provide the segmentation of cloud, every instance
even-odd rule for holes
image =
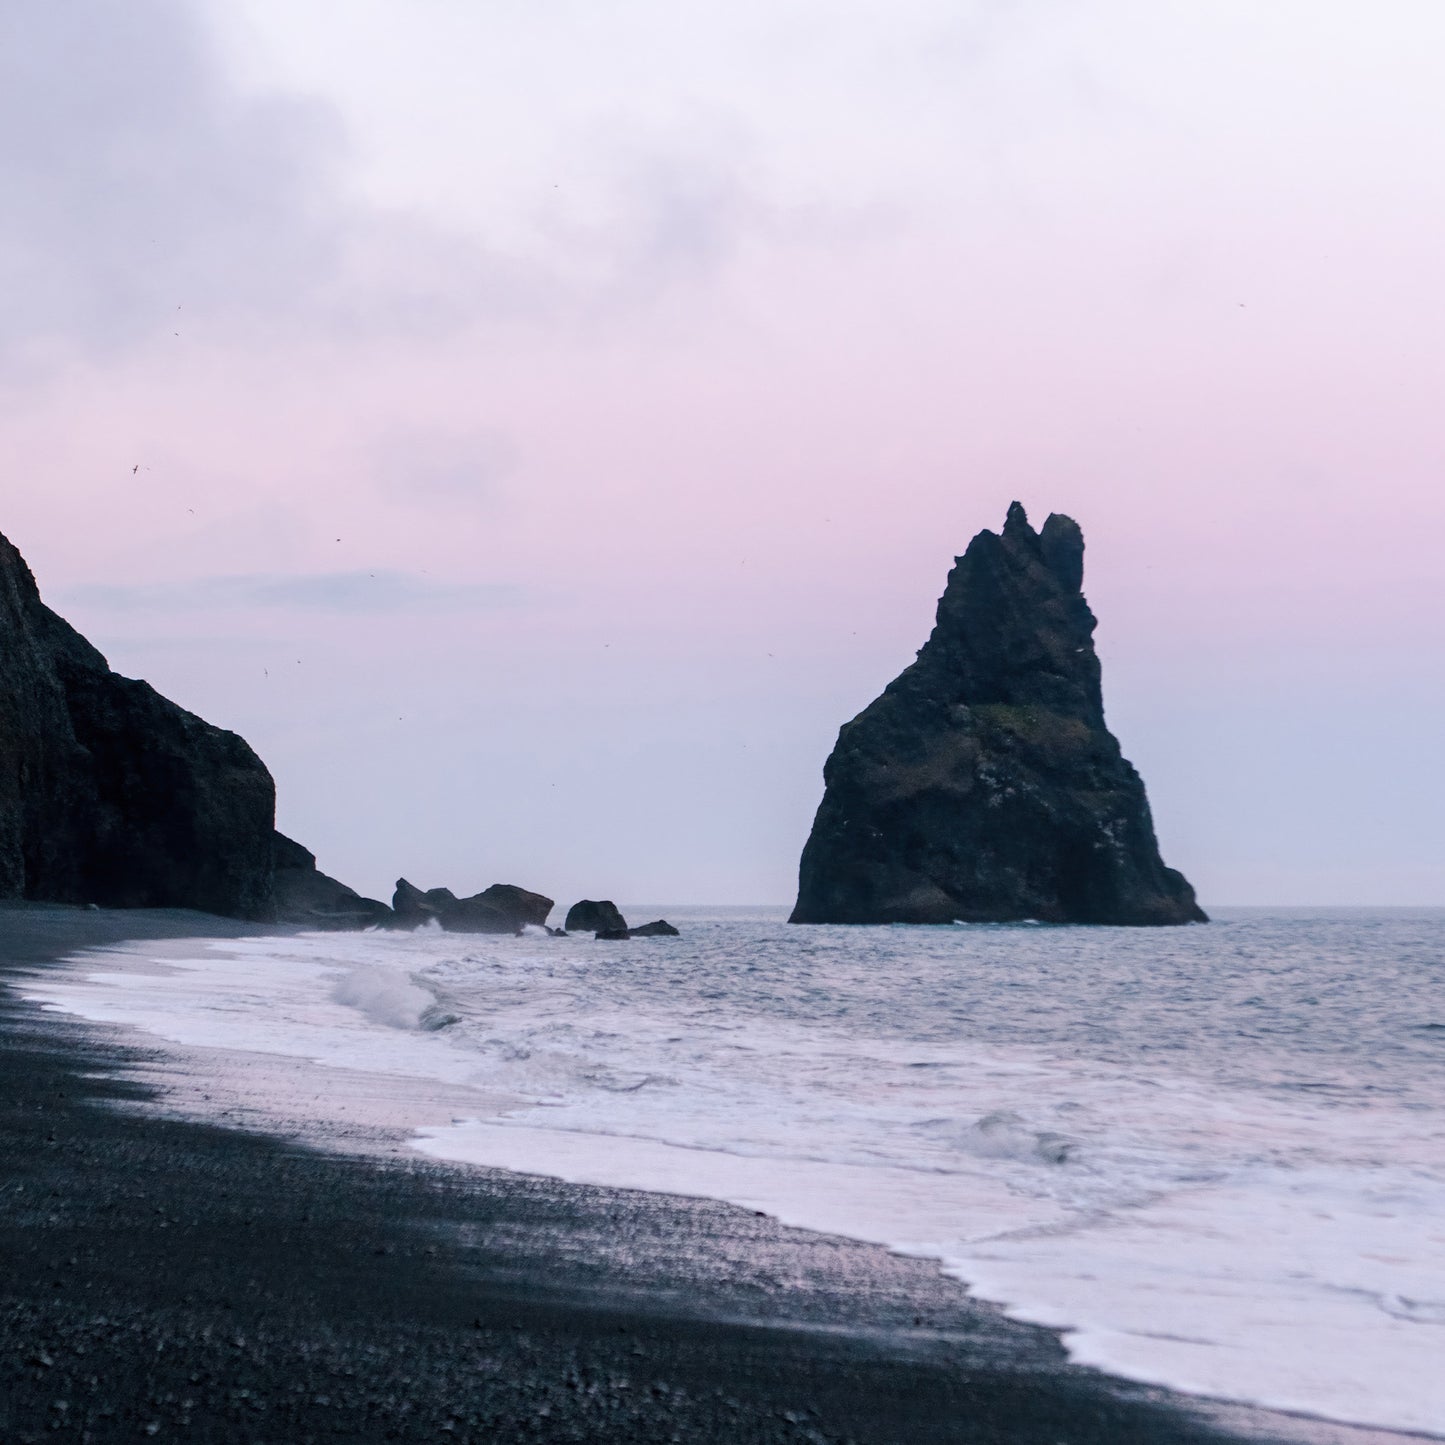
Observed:
[[[793,207],[771,200],[746,128],[729,124],[671,127],[660,121],[598,123],[563,147],[581,157],[579,184],[530,196],[524,181],[510,203],[526,221],[504,244],[506,216],[440,217],[424,209],[363,199],[352,135],[335,104],[289,90],[256,91],[238,83],[203,8],[183,0],[66,0],[62,3],[0,6],[0,189],[7,215],[0,237],[0,294],[5,298],[0,377],[25,378],[74,353],[107,360],[140,345],[201,342],[226,347],[300,333],[354,338],[447,335],[480,323],[562,325],[620,320],[674,287],[704,284],[732,263],[747,236],[787,240]]]
[[[193,11],[179,0],[68,0],[62,5],[7,6],[0,18],[0,192],[6,196],[6,224],[0,240],[0,285],[6,298],[5,344],[75,339],[102,352],[154,335],[187,331],[217,312],[281,309],[322,284],[338,263],[347,220],[340,196],[340,167],[346,151],[342,127],[330,107],[292,95],[244,96],[228,84]]]
[[[227,345],[279,332],[319,332],[342,336],[446,333],[475,320],[546,316],[557,302],[555,279],[533,260],[503,255],[474,236],[354,197],[351,141],[338,110],[328,102],[289,91],[248,92],[233,80],[198,7],[181,0],[67,0],[0,8],[0,190],[7,214],[0,235],[0,293],[5,299],[0,376],[22,380],[75,352],[106,360],[145,343],[198,340]]]
[[[345,614],[383,614],[500,609],[518,605],[525,597],[522,589],[511,584],[443,582],[405,571],[379,570],[282,575],[260,574],[225,576],[159,584],[85,584],[65,590],[62,602],[119,612],[163,612],[257,608]]]

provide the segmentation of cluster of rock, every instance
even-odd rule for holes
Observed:
[[[949,575],[932,634],[911,665],[843,729],[825,767],[825,793],[801,859],[799,893],[792,920],[799,923],[933,923],[1022,920],[1104,924],[1177,924],[1206,921],[1188,881],[1160,858],[1143,782],[1105,725],[1093,615],[1082,594],[1084,541],[1075,521],[1053,514],[1037,533],[1016,501],[1000,534],[980,531]]]
[[[556,937],[589,932],[606,941],[639,937],[678,936],[678,929],[662,919],[631,929],[613,901],[581,900],[567,912],[563,928],[550,928],[547,923],[555,900],[512,884],[494,884],[477,894],[462,899],[445,887],[422,890],[403,878],[397,882],[391,905],[363,897],[318,870],[311,852],[278,833],[276,837],[276,896],[278,921],[331,930],[377,927],[409,930],[433,924],[448,932],[486,934],[519,934],[533,927]]]
[[[500,934],[516,934],[530,925],[543,928],[554,904],[552,899],[511,884],[494,884],[474,896],[459,898],[445,887],[421,891],[404,878],[398,880],[392,903],[392,926],[410,929],[433,921],[449,932]]]
[[[593,932],[597,939],[608,941],[624,941],[631,938],[644,937],[679,936],[679,930],[665,920],[660,919],[635,927],[629,927],[617,906],[610,900],[581,900],[566,913],[564,932]]]
[[[116,675],[100,652],[42,602],[34,577],[15,547],[0,535],[0,898],[116,907],[189,908],[226,916],[330,930],[376,927],[413,928],[432,922],[452,932],[511,934],[545,924],[554,901],[514,885],[498,884],[465,899],[442,887],[423,891],[400,879],[391,905],[365,897],[318,870],[313,853],[274,829],[275,789],[269,770],[244,740],[171,703],[146,683]],[[624,920],[612,904],[601,936],[630,936]],[[676,933],[660,920],[630,934]]]
[[[1084,538],[1072,519],[1053,514],[1037,533],[1015,502],[1000,533],[979,532],[950,574],[932,634],[915,661],[843,730],[825,768],[825,793],[802,857],[794,923],[935,923],[1024,919],[1105,924],[1174,924],[1205,920],[1187,880],[1161,860],[1142,781],[1105,725],[1092,613],[1082,595]],[[553,900],[513,885],[496,884],[468,898],[399,880],[390,907],[320,873],[310,851],[274,830],[275,788],[269,771],[244,740],[111,670],[104,656],[42,602],[33,576],[16,549],[0,536],[0,897],[124,907],[191,908],[228,916],[330,929],[436,925],[453,932],[504,934],[545,926]],[[612,901],[582,900],[567,915],[565,929],[609,940],[677,934],[664,919],[631,929]]]
[[[323,930],[377,927],[409,930],[433,924],[447,932],[485,934],[519,934],[530,928],[543,929],[554,938],[589,932],[604,940],[678,935],[678,930],[662,919],[631,929],[613,901],[584,900],[572,906],[561,929],[547,926],[555,900],[512,884],[494,884],[477,894],[462,899],[445,887],[422,890],[403,878],[397,881],[391,906],[362,896],[316,869],[312,854],[278,833],[276,885],[278,920]]]

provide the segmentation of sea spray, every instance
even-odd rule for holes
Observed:
[[[152,968],[141,945],[126,958],[93,956],[31,990],[52,1005],[145,1028],[186,1045],[263,1051],[319,1062],[316,1088],[283,1102],[291,1124],[324,1106],[327,1069],[383,1070],[406,1099],[420,1148],[436,1156],[610,1184],[714,1195],[802,1224],[936,1256],[976,1292],[1022,1318],[1060,1328],[1075,1358],[1137,1379],[1346,1420],[1445,1434],[1445,1393],[1434,1365],[1445,1351],[1445,1051],[1414,1009],[1439,978],[1445,913],[1225,916],[1214,928],[1165,932],[1059,928],[789,929],[775,917],[690,916],[684,940],[669,949],[535,937],[459,941],[444,934],[322,936],[233,942]]]

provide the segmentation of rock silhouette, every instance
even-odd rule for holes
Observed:
[[[114,674],[100,652],[42,602],[33,576],[15,547],[0,536],[0,897],[121,907],[185,907],[249,919],[272,918],[274,783],[263,763],[240,736],[208,724],[140,682]]]
[[[319,871],[313,853],[278,832],[274,836],[274,892],[276,921],[314,929],[335,931],[384,925],[392,921],[392,910],[379,901],[362,897],[345,885]]]
[[[460,899],[448,889],[437,888],[423,892],[403,878],[398,880],[392,903],[393,918],[396,926],[413,928],[434,919],[443,929],[453,932],[516,934],[528,925],[544,927],[553,905],[552,899],[509,884],[494,884],[479,894]]]
[[[564,925],[565,931],[570,932],[627,931],[626,921],[615,904],[610,900],[581,900],[569,909]]]
[[[1099,663],[1092,642],[1096,621],[1081,592],[1084,542],[1076,522],[1053,514],[1037,533],[1016,501],[1000,534],[980,531],[949,575],[933,632],[913,663],[843,729],[824,770],[825,793],[801,859],[795,923],[936,923],[1033,919],[1049,922],[1149,925],[1206,921],[1184,876],[1161,862],[1143,782],[1105,725]]]
[[[120,676],[85,638],[42,602],[34,577],[13,544],[0,535],[0,897],[109,907],[186,908],[246,919],[330,930],[386,925],[412,928],[434,918],[450,932],[517,933],[529,925],[545,926],[554,901],[514,885],[497,884],[461,900],[445,888],[422,891],[399,879],[392,909],[319,872],[314,854],[274,829],[275,787],[269,771],[243,739],[186,711],[145,683]],[[612,903],[577,905],[612,911],[599,925],[627,927]]]
[[[641,937],[678,936],[678,930],[665,920],[657,920],[631,929],[614,903],[609,900],[583,900],[572,906],[567,915],[566,928],[568,932],[593,932],[596,939],[604,941],[620,941]]]
[[[673,937],[680,936],[680,931],[674,926],[665,920],[659,919],[629,930],[631,937]]]

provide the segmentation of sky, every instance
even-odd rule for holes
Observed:
[[[787,903],[836,731],[913,658],[953,558],[1018,497],[1036,521],[1062,510],[1082,523],[1110,725],[1147,782],[1163,852],[1210,904],[1445,904],[1441,549],[1445,463],[1445,9],[1432,0],[889,0],[609,0],[61,0],[0,10],[0,447],[6,460],[0,526],[36,570],[44,595],[124,671],[249,740],[277,777],[278,823],[353,887],[386,898],[397,875],[467,893],[507,880],[559,898]]]

